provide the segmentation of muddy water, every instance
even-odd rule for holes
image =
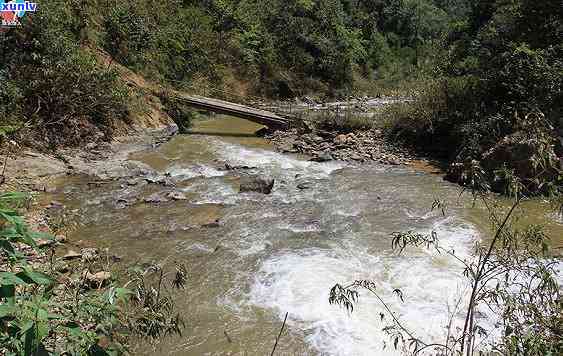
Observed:
[[[312,163],[300,157],[276,154],[266,141],[247,135],[259,128],[245,121],[229,118],[199,123],[194,130],[200,134],[179,136],[155,150],[132,155],[129,159],[143,162],[170,178],[175,187],[147,184],[128,185],[121,181],[94,187],[84,179],[65,182],[65,203],[81,215],[81,227],[70,238],[93,241],[108,248],[127,262],[182,261],[188,266],[189,287],[175,298],[186,320],[184,336],[166,339],[155,349],[139,344],[134,353],[141,355],[266,355],[270,353],[284,315],[288,311],[288,328],[278,347],[279,355],[396,355],[392,347],[382,348],[386,339],[379,318],[380,306],[374,298],[364,294],[352,315],[328,303],[328,291],[334,284],[366,279],[375,280],[381,294],[399,314],[406,325],[428,340],[440,341],[444,339],[448,310],[465,290],[460,266],[450,259],[422,249],[409,251],[400,257],[390,252],[390,234],[397,231],[437,232],[440,239],[462,256],[467,255],[476,241],[485,236],[488,227],[483,210],[471,207],[471,202],[459,197],[458,187],[444,182],[441,177],[406,167],[356,166],[338,162]],[[255,167],[251,172],[276,178],[273,194],[266,196],[252,193],[238,194],[238,174],[221,170],[225,163]],[[183,191],[189,200],[167,202],[156,205],[142,203],[142,199],[157,191]],[[429,209],[435,197],[447,200],[449,207],[446,217]],[[406,300],[403,304],[391,292],[395,287],[403,290]],[[534,219],[545,221],[545,207],[538,207]],[[550,229],[561,236],[562,224],[551,221]],[[139,202],[128,207],[118,203],[119,199]],[[311,189],[299,190],[297,185],[306,181]]]

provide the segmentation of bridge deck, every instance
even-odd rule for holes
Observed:
[[[188,105],[196,108],[210,111],[242,118],[249,120],[276,130],[285,130],[289,128],[289,124],[288,120],[274,113],[226,101],[198,96],[182,94],[175,94],[175,98],[182,101]]]

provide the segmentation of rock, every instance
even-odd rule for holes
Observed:
[[[345,145],[347,143],[348,137],[346,135],[342,134],[341,134],[337,136],[336,136],[333,141],[335,145]]]
[[[55,239],[38,239],[37,241],[36,239],[37,246],[40,248],[44,248],[49,247],[55,244],[56,244],[57,240]]]
[[[311,159],[311,161],[320,162],[325,162],[332,161],[333,159],[331,152],[327,151],[323,151],[315,157]]]
[[[283,153],[297,153],[298,151],[294,145],[293,143],[286,143],[280,146],[279,147],[279,151],[281,151]]]
[[[148,182],[148,183],[155,184],[166,185],[170,185],[170,183],[168,179],[164,176],[146,176],[148,177],[144,177],[144,180]]]
[[[93,274],[89,272],[86,272],[83,276],[83,278],[85,286],[95,289],[98,289],[108,284],[111,279],[111,273],[106,271],[101,271]]]
[[[349,133],[351,134],[346,135],[346,141],[348,144],[352,144],[356,142],[357,140],[357,139],[354,133]]]
[[[187,200],[187,198],[183,192],[171,192],[167,194],[167,198],[171,199],[176,201]]]
[[[207,224],[203,224],[202,227],[207,228],[216,228],[220,227],[220,221],[221,220],[217,219],[216,220],[212,222]]]
[[[82,254],[79,253],[75,251],[71,250],[70,250],[63,256],[63,260],[69,260],[78,259],[82,258]]]
[[[135,186],[139,184],[139,181],[136,179],[131,179],[127,180],[126,184],[129,186]]]
[[[273,188],[275,182],[274,179],[261,177],[257,176],[242,176],[240,182],[240,193],[247,192],[256,192],[264,194],[270,194]]]
[[[265,137],[267,135],[272,133],[272,130],[267,127],[264,127],[254,132],[254,134],[258,137]]]
[[[162,196],[161,193],[155,193],[146,198],[144,200],[145,203],[152,203],[156,204],[163,203],[168,201],[168,199]]]
[[[352,154],[350,157],[350,159],[357,161],[362,161],[363,159],[363,157],[357,154]]]
[[[47,208],[48,209],[60,209],[64,208],[64,205],[61,203],[57,201],[52,201]]]
[[[540,188],[534,182],[537,178],[540,182],[543,180],[553,180],[557,173],[555,167],[543,167],[537,164],[539,160],[543,159],[546,161],[557,162],[558,159],[552,147],[522,132],[518,132],[504,138],[482,156],[481,166],[489,173],[501,168],[506,165],[507,169],[513,169],[516,175],[524,182],[528,184],[528,189],[535,191]],[[498,186],[491,187],[497,191],[502,190],[504,185],[503,182],[499,182]]]
[[[244,165],[240,166],[233,166],[227,163],[225,163],[225,169],[229,171],[243,170],[247,170],[254,169],[257,167],[252,167]]]
[[[84,261],[88,261],[89,262],[94,261],[99,258],[98,250],[94,248],[85,248],[81,250],[81,256]]]
[[[312,141],[316,143],[320,143],[324,141],[324,138],[321,137],[317,135],[312,137]]]

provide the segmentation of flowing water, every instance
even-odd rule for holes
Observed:
[[[328,303],[329,290],[334,284],[366,279],[375,281],[379,291],[408,327],[427,340],[443,341],[450,312],[465,289],[461,266],[450,258],[423,249],[411,250],[400,256],[392,253],[390,234],[397,231],[436,232],[443,244],[450,246],[461,256],[469,255],[474,243],[487,234],[488,224],[482,209],[472,208],[470,199],[459,198],[459,187],[442,181],[441,177],[409,168],[374,165],[354,165],[337,162],[319,163],[309,162],[303,157],[275,153],[265,140],[245,135],[257,128],[244,120],[223,118],[197,124],[195,131],[203,134],[178,136],[155,150],[133,154],[130,159],[144,162],[160,172],[168,174],[189,200],[152,204],[139,203],[125,208],[117,203],[118,198],[135,196],[141,199],[155,192],[172,188],[153,185],[130,186],[121,182],[94,187],[84,178],[64,181],[64,202],[81,215],[81,225],[70,238],[108,247],[112,253],[123,257],[126,262],[181,261],[188,267],[188,288],[175,297],[186,322],[184,336],[168,338],[154,349],[140,345],[134,354],[209,355],[269,355],[287,311],[287,328],[277,349],[278,355],[396,355],[382,328],[379,315],[381,306],[374,297],[363,292],[353,314]],[[238,193],[238,174],[220,169],[225,163],[255,167],[251,172],[276,178],[273,194]],[[429,209],[436,198],[447,200],[449,207],[446,216]],[[561,235],[561,224],[551,219],[549,229]],[[405,299],[404,304],[391,292],[396,288],[402,289]],[[536,219],[545,220],[545,206],[538,206]],[[305,180],[311,189],[300,190],[296,186]],[[219,225],[206,225],[219,219]]]

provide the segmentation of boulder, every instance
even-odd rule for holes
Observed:
[[[320,153],[315,157],[310,160],[316,162],[326,162],[334,160],[332,154],[328,151],[324,151]]]
[[[333,141],[335,145],[344,145],[347,143],[348,139],[347,135],[341,134],[335,137]]]
[[[249,192],[255,192],[265,194],[270,194],[273,188],[275,182],[274,179],[264,177],[256,176],[242,176],[240,180],[240,193]]]
[[[83,276],[83,280],[86,287],[89,287],[93,289],[98,289],[106,285],[110,282],[111,278],[111,273],[106,271],[101,271],[93,274],[89,272],[86,272]]]
[[[229,163],[225,163],[225,170],[231,171],[242,170],[249,170],[257,168],[244,165],[240,165],[236,166],[230,165]]]
[[[538,165],[541,161],[548,162],[558,162],[558,159],[553,149],[553,146],[536,138],[530,137],[524,133],[518,132],[517,133],[507,136],[496,144],[496,145],[484,154],[481,163],[482,166],[487,172],[492,173],[506,165],[507,169],[513,169],[516,175],[532,190],[537,190],[539,187],[537,183],[536,178],[541,182],[543,180],[552,180],[557,173],[555,167],[542,167]],[[494,185],[493,189],[498,190]]]
[[[205,224],[202,225],[202,227],[207,228],[216,228],[220,227],[220,221],[221,220],[217,219],[215,221]]]
[[[294,143],[286,143],[280,146],[279,147],[279,151],[281,151],[283,153],[297,153],[298,151],[299,150],[295,147]]]
[[[362,161],[363,159],[363,157],[358,154],[355,153],[351,155],[350,158],[351,159],[355,161]]]

